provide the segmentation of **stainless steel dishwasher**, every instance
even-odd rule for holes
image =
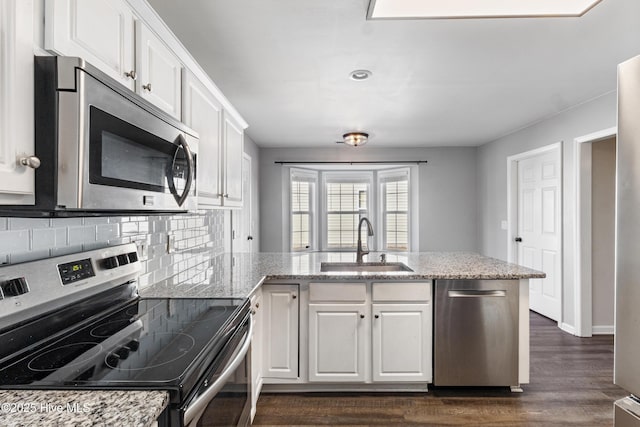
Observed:
[[[434,386],[506,386],[519,387],[518,375],[519,287],[519,280],[436,280],[435,285],[434,318]]]

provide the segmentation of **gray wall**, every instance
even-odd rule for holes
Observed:
[[[615,189],[616,167],[616,138],[604,140],[592,143],[592,302],[593,306],[592,317],[594,332],[605,331],[613,332],[614,319],[615,271]]]
[[[477,149],[472,147],[404,149],[395,149],[373,148],[369,146],[360,148],[340,147],[328,149],[305,149],[261,148],[260,153],[260,191],[261,197],[260,218],[261,240],[260,250],[264,252],[288,251],[282,237],[288,235],[288,230],[283,230],[283,215],[288,209],[283,204],[283,182],[287,182],[288,177],[282,175],[286,169],[273,161],[328,161],[373,160],[428,160],[428,163],[419,165],[419,251],[478,250],[477,239],[477,226],[476,171]]]
[[[616,126],[616,93],[612,92],[595,99],[478,148],[477,182],[478,202],[478,239],[480,252],[485,255],[507,260],[507,232],[500,228],[501,221],[507,219],[507,157],[554,143],[562,141],[563,171],[563,307],[562,321],[569,330],[575,326],[575,290],[573,266],[574,262],[574,254],[575,196],[574,139],[599,131]]]

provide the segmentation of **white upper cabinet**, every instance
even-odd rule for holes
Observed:
[[[134,89],[136,74],[134,70],[134,15],[125,0],[46,0],[45,32],[45,48],[61,55],[81,57],[130,89]]]
[[[45,20],[45,48],[60,55],[81,57],[125,86],[135,91],[161,109],[181,120],[181,82],[182,64],[176,55],[140,20],[136,16],[128,3],[124,0],[47,0]]]
[[[35,187],[34,176],[34,124],[33,101],[34,92],[33,65],[33,0],[1,0],[0,5],[0,153],[0,204],[33,204]],[[27,166],[20,163],[23,159]]]
[[[171,50],[141,21],[136,21],[136,68],[138,72],[137,81],[137,91],[145,98],[168,113],[181,120],[181,111],[182,95],[181,84],[182,64]]]
[[[200,138],[199,145],[197,173],[198,197],[198,203],[200,207],[215,206],[221,206],[222,202],[221,162],[222,156],[222,120],[223,112],[221,104],[217,100],[192,73],[185,71],[183,101],[183,120],[185,124],[198,132]]]
[[[224,130],[223,134],[224,142],[224,191],[223,196],[224,198],[223,205],[233,207],[241,207],[243,203],[242,196],[242,178],[243,150],[244,132],[241,126],[236,123],[231,116],[225,113],[224,120]]]

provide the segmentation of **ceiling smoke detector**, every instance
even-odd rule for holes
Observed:
[[[356,147],[366,144],[368,140],[369,134],[362,132],[351,132],[343,134],[343,142],[348,145]]]
[[[368,70],[362,70],[355,70],[350,73],[350,78],[353,80],[358,81],[362,81],[368,79],[372,74],[372,72]]]

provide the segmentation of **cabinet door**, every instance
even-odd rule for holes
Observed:
[[[0,4],[0,150],[0,204],[33,204],[35,187],[34,176],[34,169],[20,164],[20,160],[34,155],[34,116],[33,43],[33,0],[2,0]]]
[[[135,73],[131,73],[134,69],[134,15],[125,0],[46,0],[45,35],[45,48],[61,55],[81,57],[130,89],[134,89],[134,81]]]
[[[365,349],[366,343],[365,336],[369,329],[367,325],[369,321],[365,304],[309,304],[309,382],[363,382],[365,378]]]
[[[198,207],[220,206],[222,201],[220,194],[222,193],[221,181],[222,137],[222,118],[223,112],[221,104],[192,73],[185,72],[183,107],[183,120],[186,125],[197,131],[200,137],[198,151],[197,181],[198,191]]]
[[[372,375],[373,381],[406,382],[422,382],[431,381],[432,375],[432,358],[431,345],[432,341],[431,310],[430,304],[373,304],[372,309],[373,318],[372,323],[372,349],[373,353],[372,362],[373,371]]]
[[[136,55],[138,75],[137,82],[137,90],[139,94],[163,110],[181,120],[181,82],[182,64],[170,49],[141,21],[136,21]]]
[[[263,285],[264,316],[263,329],[265,336],[263,343],[263,378],[282,378],[287,379],[298,378],[299,374],[298,370],[299,320],[299,285],[277,285]]]
[[[263,338],[262,327],[263,322],[262,317],[263,310],[262,303],[262,290],[258,289],[256,293],[251,299],[251,311],[253,323],[253,332],[251,348],[251,414],[252,420],[255,415],[257,402],[262,386],[262,336]]]
[[[225,177],[224,184],[224,205],[232,207],[241,207],[243,202],[242,197],[242,184],[243,136],[244,132],[241,126],[235,123],[232,118],[225,114],[223,135],[224,141],[224,173]]]

